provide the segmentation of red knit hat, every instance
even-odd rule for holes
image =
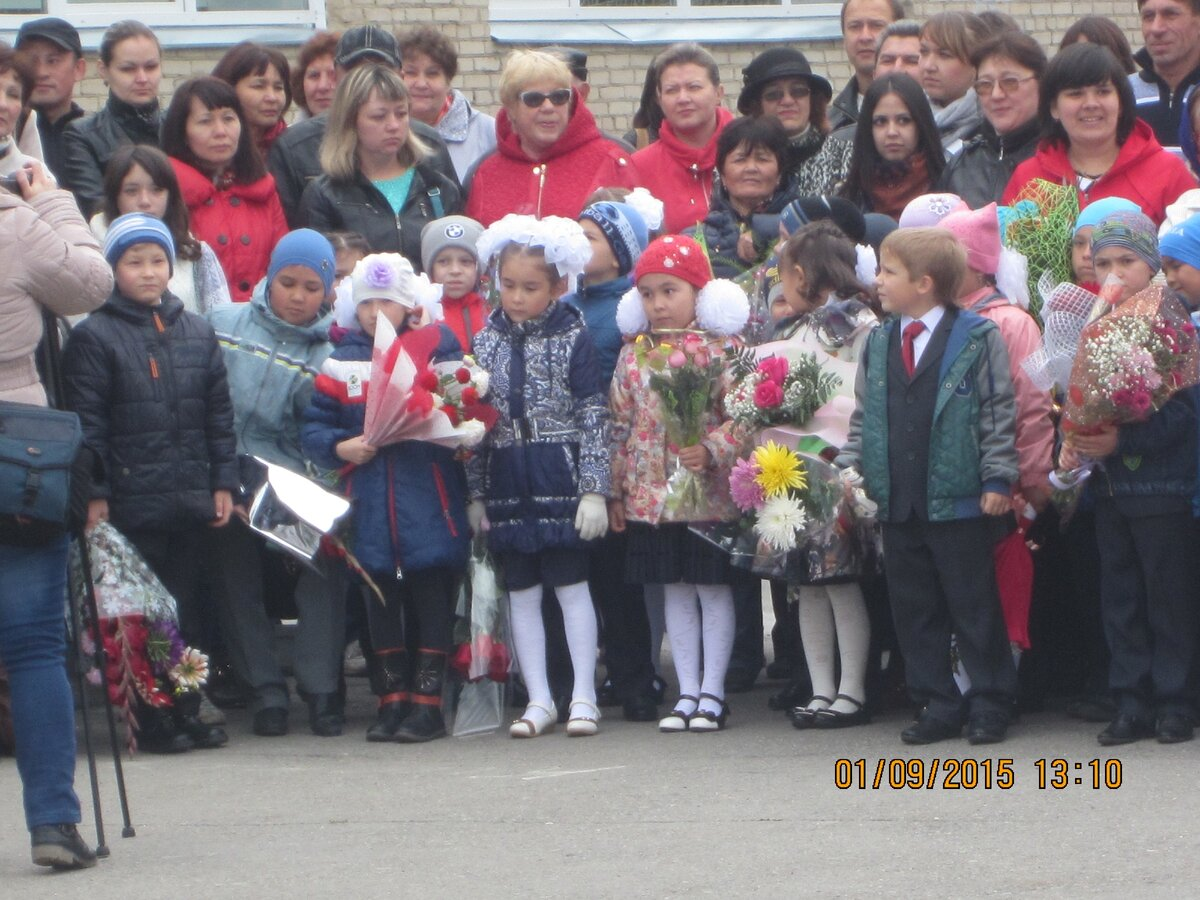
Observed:
[[[653,241],[640,256],[633,272],[635,283],[647,274],[666,274],[678,277],[700,290],[714,278],[709,261],[700,245],[692,238],[681,235],[666,235]]]

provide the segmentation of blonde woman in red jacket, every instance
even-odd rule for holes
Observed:
[[[213,76],[187,80],[176,91],[164,120],[162,148],[170,158],[191,218],[193,235],[212,246],[224,270],[232,299],[236,302],[248,301],[257,282],[265,276],[273,247],[289,231],[273,180],[254,145],[254,137],[242,114],[234,88]]]
[[[496,119],[497,151],[480,162],[470,183],[466,214],[486,227],[510,212],[542,218],[552,215],[576,220],[592,191],[602,187],[634,188],[639,182],[628,151],[603,136],[578,92],[573,88],[570,71],[562,60],[541,51],[513,51],[505,61],[498,88],[503,107]]]
[[[1165,218],[1166,208],[1184,192],[1197,186],[1196,180],[1181,160],[1162,148],[1149,125],[1136,117],[1136,104],[1127,77],[1118,60],[1104,47],[1089,43],[1079,43],[1061,50],[1049,64],[1040,84],[1039,113],[1045,135],[1034,157],[1017,166],[1004,192],[1001,203],[1010,206],[1027,183],[1040,178],[1055,184],[1073,184],[1078,191],[1080,208],[1102,198],[1120,197],[1133,201],[1158,226]]]

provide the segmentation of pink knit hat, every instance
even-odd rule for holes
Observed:
[[[942,227],[952,232],[967,251],[967,261],[969,268],[984,274],[995,275],[999,267],[1001,252],[1001,244],[997,209],[997,205],[993,202],[979,210],[956,212],[947,216],[938,223],[938,227]]]
[[[952,193],[930,193],[918,196],[908,203],[899,218],[898,224],[900,228],[915,227],[930,227],[937,224],[948,215],[970,209],[960,196]]]

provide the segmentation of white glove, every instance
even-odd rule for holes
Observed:
[[[845,468],[840,471],[840,477],[843,484],[852,489],[861,487],[863,483],[863,477],[855,468]]]
[[[602,495],[594,493],[586,493],[581,497],[575,521],[575,527],[581,539],[585,541],[589,541],[603,536],[606,532],[608,527],[608,518],[606,500]]]
[[[485,503],[481,500],[474,500],[469,503],[467,509],[467,520],[472,533],[477,535],[486,532],[490,529],[490,523],[487,518]]]

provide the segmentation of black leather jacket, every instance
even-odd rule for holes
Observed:
[[[998,203],[1016,166],[1035,155],[1041,134],[1041,128],[1036,118],[1010,134],[999,136],[986,120],[981,133],[967,142],[958,154],[949,161],[936,187],[936,191],[956,193],[973,209],[978,209],[994,201]]]
[[[293,124],[282,133],[273,144],[267,161],[269,170],[276,180],[276,187],[290,228],[295,228],[304,226],[305,218],[301,210],[301,201],[307,186],[324,174],[319,159],[320,146],[327,128],[327,115],[322,115]],[[461,195],[461,186],[444,142],[434,128],[410,118],[412,130],[425,144],[433,149],[433,154],[425,164],[449,179]]]
[[[436,161],[426,160],[417,166],[405,205],[397,216],[384,195],[367,179],[358,172],[351,181],[337,181],[323,174],[305,188],[299,209],[299,224],[326,233],[334,231],[354,231],[364,236],[374,252],[400,252],[411,262],[415,271],[421,272],[421,231],[425,224],[435,219],[461,212],[464,203],[459,186],[436,168]]]
[[[103,205],[103,179],[105,168],[118,147],[130,143],[160,146],[160,130],[162,115],[157,101],[145,107],[135,107],[110,95],[106,105],[93,115],[71,122],[63,135],[65,171],[62,175],[67,186],[74,194],[86,220]]]

